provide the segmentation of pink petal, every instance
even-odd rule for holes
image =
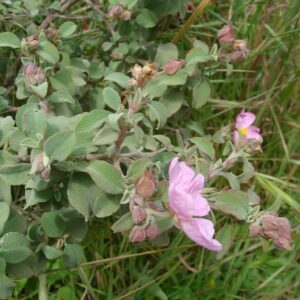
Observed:
[[[180,181],[180,183],[183,188],[185,185],[187,190],[189,186],[195,175],[194,171],[183,162],[179,162],[178,159],[180,158],[176,157],[172,160],[172,161],[169,168],[169,173],[170,185],[177,185]]]
[[[169,201],[170,208],[180,217],[204,216],[207,215],[210,210],[210,206],[205,198],[201,196],[200,192],[188,193],[179,186],[171,186],[168,193]]]
[[[256,115],[250,112],[245,112],[242,110],[240,114],[236,117],[236,121],[235,124],[236,128],[240,129],[243,128],[247,128],[251,125],[252,125],[256,118]]]
[[[260,132],[259,128],[252,126],[251,126],[248,128],[248,132],[246,138],[248,139],[252,139],[257,141],[262,142],[263,139],[259,132]]]
[[[199,173],[200,174],[196,175],[190,183],[189,190],[188,188],[189,192],[193,192],[198,191],[198,192],[204,188],[204,177],[203,175]]]
[[[213,239],[214,231],[214,226],[212,222],[208,220],[201,218],[194,218],[190,219],[181,219],[181,227],[182,229],[189,238],[200,245],[210,250],[214,251],[218,251],[222,250],[222,245],[217,240]]]

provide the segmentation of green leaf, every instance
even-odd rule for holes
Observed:
[[[31,90],[39,97],[43,99],[46,97],[48,90],[48,82],[43,82],[42,84],[36,85],[30,85]]]
[[[95,199],[93,210],[94,215],[99,218],[102,218],[110,216],[118,210],[120,206],[120,196],[105,194],[107,193],[101,193],[100,196]]]
[[[55,134],[48,138],[44,144],[44,149],[46,153],[50,160],[51,161],[57,160],[58,161],[62,161],[66,159],[72,152],[75,145],[75,136],[74,132],[70,131],[63,131]]]
[[[167,113],[168,117],[169,117],[176,113],[181,107],[184,100],[184,96],[182,91],[178,89],[174,88],[170,89],[168,89],[163,95],[161,99],[162,99],[162,103],[166,108]]]
[[[110,145],[114,143],[114,142],[118,140],[119,132],[112,128],[107,126],[105,126],[99,131],[93,140],[93,143],[96,145]]]
[[[69,37],[71,35],[76,31],[77,26],[74,22],[68,21],[64,23],[59,27],[59,29],[58,30],[63,38]]]
[[[43,137],[46,132],[47,128],[47,123],[46,114],[44,110],[38,110],[34,107],[29,107],[24,111],[23,116],[23,131],[30,137],[37,140],[40,139],[39,135]]]
[[[91,111],[80,120],[76,127],[76,131],[80,132],[81,131],[90,131],[99,127],[103,124],[110,113],[111,112],[101,109],[96,109],[92,111]]]
[[[98,187],[103,191],[109,194],[119,194],[123,192],[124,188],[122,176],[120,172],[112,165],[104,161],[94,161],[88,166],[87,171],[90,175]]]
[[[10,137],[15,131],[16,130],[14,126],[15,124],[15,122],[11,116],[9,116],[2,118],[1,116],[0,121],[0,146],[3,146],[7,141]]]
[[[137,180],[140,176],[142,176],[146,169],[150,166],[152,162],[150,159],[146,158],[141,158],[131,163],[127,171],[127,180],[131,182],[133,182]]]
[[[0,33],[0,47],[8,47],[16,49],[16,48],[20,48],[20,45],[21,43],[18,37],[14,34],[10,32],[4,32]]]
[[[32,189],[33,190],[27,189],[25,191],[25,198],[26,202],[25,209],[26,209],[39,203],[43,203],[48,201],[53,197],[53,193],[52,190],[45,190],[39,191]]]
[[[86,220],[87,220],[91,213],[95,200],[98,198],[101,191],[95,184],[87,174],[83,173],[74,173],[71,178],[69,183],[67,192],[69,200],[71,204],[78,212],[84,216]]]
[[[166,43],[168,44],[159,44],[155,58],[155,62],[157,65],[162,66],[169,61],[178,59],[178,51],[177,46],[171,43]]]
[[[212,56],[207,53],[203,48],[193,48],[187,53],[186,58],[187,64],[192,64],[197,63],[206,62],[212,59]]]
[[[6,260],[5,262],[4,258],[0,257],[0,274],[5,273],[6,267]]]
[[[157,18],[156,18],[155,14],[153,14],[151,10],[146,9],[142,9],[139,14],[138,14],[136,18],[136,22],[142,27],[146,28],[150,28],[155,27],[155,26],[157,22]]]
[[[156,79],[159,83],[159,85],[175,86],[179,85],[183,85],[186,83],[187,79],[187,74],[185,70],[180,70],[173,75],[169,75],[165,74],[158,77]]]
[[[111,108],[116,111],[119,109],[121,103],[121,99],[117,91],[116,91],[110,87],[106,87],[103,91],[103,95],[105,103]]]
[[[155,120],[156,118],[158,122],[157,126],[157,129],[162,128],[165,124],[167,120],[167,111],[164,105],[160,102],[156,101],[153,101],[149,103],[148,106],[155,116]]]
[[[221,230],[217,232],[216,238],[222,245],[222,250],[217,253],[217,258],[218,260],[223,258],[228,252],[230,248],[233,241],[233,239],[235,235],[235,228],[233,225],[229,224],[225,224]]]
[[[58,212],[54,211],[49,211],[51,212],[46,212],[42,214],[41,221],[41,225],[46,234],[50,237],[58,237],[62,236],[65,230],[65,223],[64,221]]]
[[[193,97],[192,106],[193,108],[198,109],[200,108],[207,103],[208,100],[210,99],[211,91],[210,85],[205,81],[203,81],[201,82],[193,88]]]
[[[62,251],[53,247],[46,245],[43,248],[43,252],[45,255],[47,259],[52,260],[56,259],[62,256]]]
[[[66,103],[75,104],[75,99],[69,94],[62,91],[57,91],[53,93],[48,97],[48,100],[52,103]]]
[[[191,138],[191,142],[197,146],[198,150],[202,153],[206,154],[211,160],[214,160],[215,158],[215,150],[213,146],[213,145],[208,138],[204,137],[193,137],[195,138]]]
[[[52,64],[56,64],[59,60],[59,53],[57,49],[53,44],[48,41],[44,41],[39,44],[39,49],[37,52],[40,57],[46,61],[52,63]]]
[[[83,251],[81,246],[76,244],[67,244],[64,249],[63,252],[63,256],[62,256],[64,264],[69,267],[71,267],[78,266],[80,263],[83,256]]]
[[[9,216],[9,205],[5,202],[0,202],[0,234],[1,236],[2,231],[7,220]]]
[[[127,231],[131,229],[134,224],[132,218],[132,216],[130,212],[129,212],[125,214],[114,223],[111,228],[114,233]]]
[[[20,262],[24,260],[31,254],[31,250],[30,250],[28,241],[24,235],[20,233],[16,232],[11,232],[4,234],[0,239],[0,257],[3,257],[6,261],[8,263],[16,263]]]
[[[29,178],[29,174],[31,167],[31,165],[27,163],[22,163],[20,164],[7,166],[0,168],[0,177],[7,183],[11,185],[21,185],[26,183]]]
[[[130,78],[122,73],[120,72],[113,72],[115,73],[111,73],[104,78],[104,80],[109,81],[115,82],[123,88],[127,88],[128,86],[128,82]]]
[[[247,217],[250,208],[249,203],[248,195],[245,192],[233,190],[228,190],[220,193],[216,195],[211,200],[215,201],[214,206],[216,209],[221,211],[227,214],[229,214],[235,217],[239,220],[245,220]]]
[[[9,205],[5,202],[0,202],[0,237],[3,230],[5,224],[8,219],[10,213],[10,209]]]
[[[0,274],[0,299],[7,299],[11,297],[12,295],[13,290],[15,286],[15,283],[10,279],[3,274]]]

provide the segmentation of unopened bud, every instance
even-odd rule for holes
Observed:
[[[218,38],[220,42],[233,42],[235,38],[233,32],[233,27],[231,23],[227,24],[229,25],[226,25],[219,30],[218,33]]]
[[[137,226],[136,226],[134,227],[133,227],[129,234],[129,241],[133,243],[138,243],[143,242],[146,238],[146,234],[145,230]]]
[[[142,68],[142,72],[144,76],[152,78],[153,77],[157,74],[157,69],[155,64],[147,64]]]
[[[135,186],[136,193],[145,198],[149,198],[150,197],[154,194],[156,190],[156,186],[155,179],[152,172],[150,170],[146,170],[142,176],[136,180],[134,187]]]
[[[121,18],[125,21],[127,21],[131,19],[131,12],[129,10],[125,10],[121,15]]]
[[[45,34],[48,40],[53,41],[51,42],[56,42],[60,39],[61,35],[59,31],[58,30],[53,28],[48,28],[50,29],[45,30]]]
[[[26,38],[27,45],[30,47],[31,50],[37,49],[39,45],[39,41],[37,36],[35,35],[33,35]]]
[[[171,60],[166,63],[163,68],[164,73],[171,75],[175,74],[178,70],[180,70],[185,63],[185,61],[183,60]]]
[[[118,4],[116,5],[114,5],[110,10],[107,15],[108,18],[113,18],[121,16],[121,15],[124,11],[124,9],[122,5]]]
[[[30,173],[39,176],[44,180],[48,180],[51,170],[51,168],[48,162],[49,162],[49,159],[44,152],[43,152],[35,156],[33,161],[31,171]]]
[[[156,224],[152,221],[147,227],[145,231],[146,231],[146,235],[149,240],[153,240],[159,236],[160,232]]]
[[[33,85],[43,83],[45,80],[45,76],[44,72],[42,68],[35,65],[34,63],[30,62],[26,64],[24,68],[24,74],[26,82],[29,85]]]
[[[132,219],[135,224],[141,224],[146,220],[147,216],[147,215],[146,211],[142,208],[136,205],[134,205],[131,212],[132,214]]]
[[[260,231],[260,226],[259,224],[255,222],[256,223],[252,223],[250,226],[250,235],[251,237],[255,237],[259,235]]]

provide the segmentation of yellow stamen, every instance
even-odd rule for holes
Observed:
[[[239,131],[242,136],[246,136],[248,133],[248,129],[246,128],[241,128]]]

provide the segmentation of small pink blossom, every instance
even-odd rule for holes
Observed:
[[[250,112],[245,112],[244,108],[238,115],[236,118],[235,124],[234,139],[234,144],[237,145],[243,145],[247,143],[247,140],[253,140],[259,143],[262,143],[263,139],[261,135],[260,134],[260,129],[252,125],[256,119],[256,115]]]
[[[177,157],[172,160],[169,169],[169,188],[168,192],[170,208],[175,215],[178,227],[182,229],[189,238],[205,248],[215,251],[219,251],[222,249],[222,245],[217,240],[213,239],[214,231],[214,226],[211,221],[200,217],[206,216],[210,212],[210,207],[207,200],[200,194],[204,186],[204,178],[202,174],[195,174],[195,172],[183,162],[179,162],[178,157]]]

